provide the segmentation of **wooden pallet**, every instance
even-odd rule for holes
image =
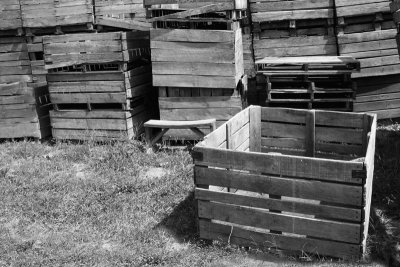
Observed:
[[[265,108],[253,106],[240,113],[206,137],[204,141],[195,146],[192,153],[194,164],[195,195],[200,238],[221,241],[242,246],[285,250],[350,259],[359,259],[365,253],[369,222],[374,164],[376,129],[376,116],[364,114]]]
[[[56,28],[59,30],[64,26],[71,26],[82,25],[86,27],[87,23],[93,25],[94,21],[93,6],[91,0],[59,1],[53,0],[40,1],[26,0],[20,0],[22,15],[22,23],[24,28],[28,28],[28,32],[32,32],[36,29],[41,28]],[[68,30],[71,28],[65,28],[64,31]]]
[[[23,138],[30,137],[40,139],[46,138],[51,135],[50,129],[49,112],[50,107],[47,88],[36,84],[30,84],[22,82],[15,82],[11,83],[0,83],[0,139],[17,138]]]
[[[5,35],[11,34],[13,35],[22,33],[22,25],[21,12],[19,0],[4,0],[0,1],[0,32],[3,32],[3,36],[5,31],[8,33]]]
[[[111,27],[122,29],[133,30],[139,30],[148,31],[151,25],[146,19],[146,10],[143,6],[143,1],[133,0],[112,1],[108,0],[97,0],[94,2],[95,14],[95,21],[96,25]]]
[[[149,32],[111,32],[109,33],[83,34],[71,34],[56,36],[47,36],[43,37],[44,51],[44,57],[47,70],[48,69],[63,67],[88,63],[96,63],[100,64],[109,63],[126,63],[143,59],[149,59],[150,55]],[[125,64],[122,64],[123,70],[126,70]]]
[[[396,118],[400,117],[400,75],[391,75],[389,76],[368,78],[368,77],[356,79],[357,87],[357,96],[354,105],[354,111],[359,112],[369,112],[376,113],[379,119]]]
[[[243,64],[242,35],[240,29],[228,31],[211,30],[173,29],[151,29],[150,33],[151,37],[151,56],[153,72],[153,86],[208,88],[228,88],[235,89],[237,85],[244,73]]]
[[[250,0],[250,5],[251,17],[253,22],[267,22],[289,20],[302,20],[325,19],[334,19],[334,1],[332,0],[311,1],[307,0],[296,0],[284,1],[274,0],[276,1],[266,0],[262,1],[258,0]]]

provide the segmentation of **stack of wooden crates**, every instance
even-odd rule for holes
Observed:
[[[46,68],[50,69],[48,76],[50,99],[55,108],[50,113],[53,135],[57,139],[85,139],[132,138],[138,134],[144,121],[150,118],[151,78],[151,68],[149,62],[149,32],[109,32],[110,33],[74,34],[55,36],[47,36],[43,38]]]
[[[335,0],[337,20],[337,35],[340,55],[352,56],[360,60],[361,64],[361,72],[353,76],[357,84],[357,96],[354,105],[354,111],[361,112],[368,111],[378,113],[378,119],[400,117],[400,61],[395,38],[397,31],[390,12],[390,0],[363,0],[357,1]]]
[[[164,120],[195,120],[211,118],[215,118],[218,126],[228,120],[243,108],[242,98],[247,83],[244,75],[242,41],[242,33],[239,21],[243,16],[242,11],[246,9],[247,5],[246,1],[215,1],[211,3],[185,3],[178,1],[153,0],[149,1],[144,1],[153,22],[153,26],[150,32],[151,38],[151,54],[153,73],[153,85],[158,87],[160,118]],[[164,139],[197,139],[190,130],[170,130]],[[162,6],[167,3],[174,5],[175,10],[168,6]],[[206,133],[209,129],[203,129]]]
[[[322,57],[338,55],[338,50],[335,33],[334,0],[310,1],[299,0],[283,1],[269,1],[250,0],[250,7],[253,30],[253,44],[255,61],[261,60],[267,57],[280,58],[287,57],[286,63],[290,65],[298,63],[294,57],[321,57],[315,61],[328,62]],[[261,75],[257,75],[257,89],[259,96],[257,104],[269,106],[305,108],[315,108],[351,111],[354,98],[354,90],[353,85],[348,75],[321,73],[313,75],[298,75],[288,66],[286,76],[284,68],[280,75],[265,72]],[[314,91],[319,91],[318,100],[312,97]],[[317,84],[317,87],[309,87],[310,83]]]
[[[19,0],[8,0],[0,2],[0,138],[24,138],[29,137],[39,139],[47,137],[50,133],[48,94],[45,78],[37,76],[38,72],[43,73],[43,68],[39,71],[35,65],[36,61],[30,60],[34,55],[31,50],[35,50],[29,39],[23,36],[22,25],[22,18]]]

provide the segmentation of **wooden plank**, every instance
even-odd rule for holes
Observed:
[[[277,248],[295,251],[303,251],[307,253],[313,253],[319,255],[325,255],[350,259],[355,258],[359,258],[360,254],[360,245],[356,245],[339,242],[329,241],[324,240],[301,237],[285,236],[280,234],[276,234],[257,232],[240,228],[237,226],[225,225],[207,221],[208,220],[200,220],[200,238],[216,240],[220,240],[226,243],[230,243],[245,246],[257,246],[271,248]]]
[[[243,206],[247,206],[255,208],[274,210],[302,214],[315,215],[320,217],[358,222],[361,222],[361,209],[332,206],[296,201],[292,201],[283,199],[278,199],[268,198],[255,193],[250,196],[246,195],[242,195],[237,192],[235,193],[224,192],[220,191],[218,192],[196,188],[195,193],[195,199],[198,199],[208,201],[212,201],[229,204]]]
[[[178,109],[201,108],[225,108],[223,107],[231,108],[236,107],[241,108],[242,106],[241,100],[239,97],[221,96],[214,96],[212,97],[159,97],[158,100],[160,109]]]
[[[192,109],[160,109],[160,119],[165,120],[191,120],[206,119],[210,119],[214,118],[218,120],[228,120],[241,110],[240,108],[217,108],[199,109],[196,108]]]
[[[226,76],[230,77],[235,75],[236,71],[235,69],[235,65],[231,63],[197,62],[178,62],[174,61],[168,61],[164,62],[160,61],[152,61],[152,74],[157,75],[161,74],[163,75],[167,74],[172,75],[199,75],[222,76]]]
[[[316,135],[315,114],[316,114],[315,110],[310,110],[306,115],[306,141],[305,139],[306,145],[306,155],[310,157],[314,157],[315,156],[316,142]]]
[[[199,217],[214,220],[224,221],[241,225],[284,232],[323,238],[336,241],[348,242],[354,244],[359,244],[361,228],[359,224],[344,223],[318,219],[314,219],[267,212],[240,206],[232,206],[218,203],[199,201],[198,204],[198,209]]]
[[[85,103],[125,103],[128,101],[127,97],[126,92],[121,92],[119,93],[70,93],[62,94],[54,93],[50,95],[51,102],[57,104],[62,104]]]
[[[284,196],[298,198],[316,200],[343,205],[351,205],[361,207],[363,204],[363,193],[362,186],[348,185],[325,182],[319,182],[301,179],[290,178],[286,177],[277,177],[266,175],[252,174],[236,171],[206,168],[195,166],[195,184],[210,185],[233,188],[263,194],[267,194]]]
[[[365,177],[364,167],[363,163],[355,162],[350,162],[342,160],[317,159],[304,157],[281,155],[270,155],[256,152],[248,153],[233,151],[221,151],[217,149],[205,147],[195,147],[194,161],[196,165],[205,166],[225,168],[233,168],[237,170],[243,170],[266,173],[273,175],[277,175],[299,177],[305,177],[312,179],[353,183],[358,184],[363,183],[363,178],[359,177]]]
[[[286,124],[282,123],[268,122],[262,122],[261,125],[261,135],[264,137],[273,137],[286,138],[305,139],[306,137],[306,129],[305,125]]]
[[[252,107],[251,105],[249,114],[250,116],[249,120],[250,126],[249,134],[250,142],[250,151],[255,152],[261,152],[261,135],[262,137],[261,130],[261,107],[253,106]]]
[[[252,13],[252,21],[255,22],[276,21],[289,20],[314,19],[318,19],[323,18],[329,19],[334,17],[334,13],[333,9],[319,9],[315,10],[299,10],[295,12],[291,11],[280,11],[262,12]]]
[[[193,87],[197,88],[201,87],[206,88],[236,88],[236,84],[235,77],[230,77],[208,76],[184,75],[153,75],[153,85],[156,86],[181,87]]]
[[[217,43],[224,42],[234,42],[234,31],[224,30],[215,30],[211,31],[207,30],[201,30],[179,29],[151,29],[150,34],[152,41],[185,42],[213,42]]]

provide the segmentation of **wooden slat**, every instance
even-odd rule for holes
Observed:
[[[214,220],[224,221],[241,225],[284,232],[323,238],[338,241],[348,242],[354,244],[360,244],[360,238],[361,226],[358,224],[344,223],[325,220],[299,217],[276,213],[272,213],[244,207],[227,205],[226,204],[210,202],[198,201],[198,209],[199,217]]]
[[[362,203],[363,190],[361,186],[350,185],[346,185],[324,182],[319,182],[290,178],[282,178],[265,175],[252,174],[248,174],[241,172],[225,170],[206,168],[195,166],[195,184],[210,185],[234,188],[251,192],[285,196],[298,198],[318,200],[332,203],[352,205],[361,207]]]
[[[353,183],[358,184],[363,183],[363,176],[365,180],[364,164],[359,162],[350,162],[338,160],[317,159],[302,157],[279,155],[271,155],[259,153],[248,153],[233,151],[222,151],[213,148],[199,147],[194,147],[195,152],[194,159],[196,165],[226,168],[233,168],[239,170],[245,170],[286,176],[301,177],[306,177],[312,179],[343,182]]]
[[[295,251],[302,251],[319,255],[325,255],[351,259],[354,257],[358,258],[360,255],[360,245],[356,245],[339,242],[328,241],[302,237],[294,237],[277,234],[265,233],[257,232],[240,228],[236,226],[224,225],[204,220],[200,220],[200,238],[216,240],[220,240],[227,243],[230,242],[233,244],[244,246],[257,246],[271,248],[278,248]]]
[[[314,215],[326,218],[347,220],[357,222],[361,222],[361,209],[332,206],[295,201],[279,199],[267,198],[255,193],[251,196],[219,191],[218,192],[199,188],[196,188],[195,193],[195,199],[198,199],[208,201],[212,201],[229,204],[243,206],[247,206],[255,208],[267,209],[302,214]]]

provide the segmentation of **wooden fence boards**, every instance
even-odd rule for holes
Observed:
[[[194,148],[193,155],[195,166],[194,178],[196,186],[195,197],[197,201],[200,237],[206,239],[216,239],[241,245],[304,251],[308,253],[344,258],[359,258],[365,251],[365,242],[367,233],[368,221],[362,214],[370,212],[370,195],[372,186],[374,143],[376,117],[371,115],[329,112],[250,107],[237,115],[213,132]],[[334,152],[339,160],[328,159],[330,155],[314,157],[297,157],[290,151],[275,153],[246,152],[229,146],[232,136],[230,130],[233,125],[242,125],[236,134],[249,125],[249,131],[255,131],[255,127],[261,127],[263,119],[279,122],[280,117],[286,122],[302,124],[314,122],[315,127],[304,127],[309,131],[326,126],[347,125],[342,119],[349,122],[349,129],[360,130],[365,136],[360,135],[352,142],[363,144],[360,156],[364,160],[359,162],[350,161],[354,156],[351,151],[347,154]],[[317,146],[311,142],[318,142],[318,135],[310,141],[305,140],[309,133],[299,141],[304,144],[298,147]],[[235,188],[234,192],[223,190],[212,190],[216,187],[221,188]],[[263,133],[261,128],[261,132],[250,135],[262,138]],[[345,138],[348,129],[343,128],[344,133],[341,138]],[[309,120],[309,114],[315,114],[313,120]],[[283,142],[276,142],[274,147],[279,147]],[[278,199],[268,195],[284,196]],[[271,233],[278,231],[284,234]],[[337,128],[338,136],[341,129]],[[255,116],[256,111],[261,114]],[[257,152],[257,147],[252,147]]]
[[[20,1],[18,0],[2,0],[0,3],[0,31],[13,30],[17,29],[22,28],[22,21],[21,16]]]

